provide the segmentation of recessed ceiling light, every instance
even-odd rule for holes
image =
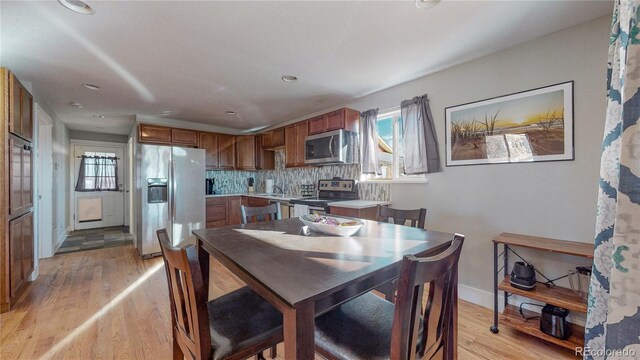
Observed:
[[[293,75],[284,75],[280,78],[285,82],[290,83],[296,82],[298,79],[298,77]]]
[[[104,119],[105,117],[104,115],[96,114],[95,114],[90,115],[95,118],[97,118]]]
[[[83,2],[79,0],[58,0],[59,3],[68,9],[77,13],[86,15],[90,15],[95,13],[95,12],[90,6]]]
[[[161,113],[164,115],[170,115],[172,112],[170,110],[166,110]]]
[[[238,114],[234,111],[226,111],[225,114],[228,115],[235,115]]]
[[[441,0],[415,0],[415,6],[419,9],[426,9],[434,7],[439,4]]]
[[[83,105],[81,103],[77,102],[71,102],[70,105],[77,108],[78,109],[82,109],[83,107]]]
[[[94,84],[84,83],[85,84],[81,84],[86,88],[92,90],[101,90],[101,87],[97,85]]]

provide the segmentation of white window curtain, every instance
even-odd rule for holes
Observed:
[[[404,159],[404,169],[406,175],[411,175],[440,172],[441,169],[438,144],[435,129],[427,95],[423,95],[401,102],[401,114],[403,121],[403,144],[404,154],[400,154]]]
[[[79,171],[78,179],[76,184],[75,191],[80,192],[109,191],[119,191],[118,182],[118,176],[117,157],[89,156],[82,156]]]
[[[372,174],[381,175],[382,173],[378,156],[378,142],[377,117],[379,109],[371,109],[361,113],[360,118],[361,153],[361,157],[362,173],[367,174]]]

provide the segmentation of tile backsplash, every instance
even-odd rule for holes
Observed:
[[[335,165],[307,168],[285,168],[284,151],[275,151],[275,170],[253,171],[219,170],[207,170],[207,178],[215,178],[216,188],[220,187],[227,193],[241,193],[247,191],[248,178],[252,177],[255,181],[256,192],[265,192],[266,179],[273,179],[275,184],[279,186],[285,185],[285,192],[295,194],[300,193],[301,185],[308,184],[317,185],[318,179],[329,179],[336,177],[347,179],[358,179],[360,175],[360,165]],[[358,185],[360,199],[384,201],[390,201],[390,184],[360,183]]]

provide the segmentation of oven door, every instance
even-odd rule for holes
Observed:
[[[344,140],[344,130],[338,130],[316,135],[308,136],[305,141],[305,164],[321,164],[340,163],[344,162],[342,147]]]

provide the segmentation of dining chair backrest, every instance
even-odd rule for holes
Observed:
[[[184,355],[193,359],[207,359],[211,357],[212,351],[207,303],[208,294],[205,288],[195,247],[191,246],[186,249],[173,247],[170,243],[166,229],[156,231],[160,243],[166,270],[171,308],[173,334]]]
[[[267,206],[261,207],[248,207],[243,205],[241,206],[242,222],[244,224],[251,222],[257,222],[278,220],[282,220],[281,212],[280,203],[274,203]]]
[[[426,214],[427,210],[423,208],[412,210],[408,210],[396,209],[384,206],[378,206],[378,221],[385,222],[390,222],[391,219],[393,223],[399,225],[405,225],[408,219],[410,222],[410,226],[413,227],[424,228],[425,224]]]
[[[391,358],[401,360],[418,358],[425,359],[430,359],[441,351],[445,345],[443,339],[445,334],[452,330],[449,326],[454,315],[454,298],[456,294],[456,288],[458,272],[458,263],[465,236],[456,234],[447,250],[432,257],[419,258],[411,255],[404,256],[400,275],[392,329]],[[422,314],[422,303],[425,284],[429,284],[428,296],[425,309]],[[419,321],[424,321],[421,327]]]

